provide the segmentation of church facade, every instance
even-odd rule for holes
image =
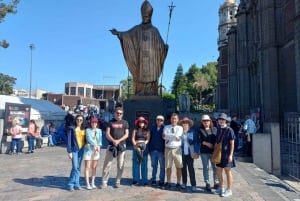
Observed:
[[[219,41],[218,80],[216,105],[218,110],[231,114],[237,114],[241,119],[247,114],[255,114],[255,118],[260,119],[260,133],[272,133],[272,126],[274,123],[279,125],[281,153],[281,157],[285,149],[288,151],[288,155],[300,150],[300,133],[299,135],[300,111],[300,0],[241,0],[238,5],[232,0],[228,0],[220,7],[219,16],[224,16],[231,23],[226,33],[221,32],[226,28],[226,23],[220,19],[219,28]],[[292,165],[298,172],[291,176],[300,179],[300,157],[299,153],[292,157],[295,159]],[[283,141],[292,141],[295,146],[291,151]],[[234,10],[237,8],[235,16],[231,19],[227,11]]]

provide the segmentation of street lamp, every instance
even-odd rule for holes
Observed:
[[[32,52],[35,48],[35,45],[34,44],[30,44],[29,47],[31,51],[31,56],[30,71],[30,85],[29,94],[29,98],[31,98],[32,92]]]

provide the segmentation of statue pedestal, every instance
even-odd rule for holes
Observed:
[[[163,115],[165,118],[165,123],[168,123],[171,114],[176,111],[175,108],[176,105],[175,100],[169,100],[163,99],[159,96],[132,96],[131,98],[124,101],[123,104],[124,114],[123,118],[128,121],[129,125],[129,132],[130,130],[129,136],[130,136],[128,140],[127,140],[131,145],[131,137],[132,131],[135,127],[134,122],[137,117],[142,116],[146,118],[149,122],[149,127],[153,124],[155,124],[157,114],[158,115]]]

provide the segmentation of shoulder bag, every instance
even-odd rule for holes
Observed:
[[[221,163],[222,151],[222,143],[225,132],[224,134],[223,132],[222,137],[220,142],[215,144],[211,160],[213,162],[211,163],[217,164]]]

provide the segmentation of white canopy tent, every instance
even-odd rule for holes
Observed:
[[[37,120],[57,120],[55,121],[63,120],[67,113],[66,111],[62,109],[58,106],[49,101],[44,100],[27,98],[19,97],[12,96],[0,95],[0,111],[1,117],[4,117],[5,109],[5,105],[7,102],[9,103],[26,104],[31,106],[30,119]]]

